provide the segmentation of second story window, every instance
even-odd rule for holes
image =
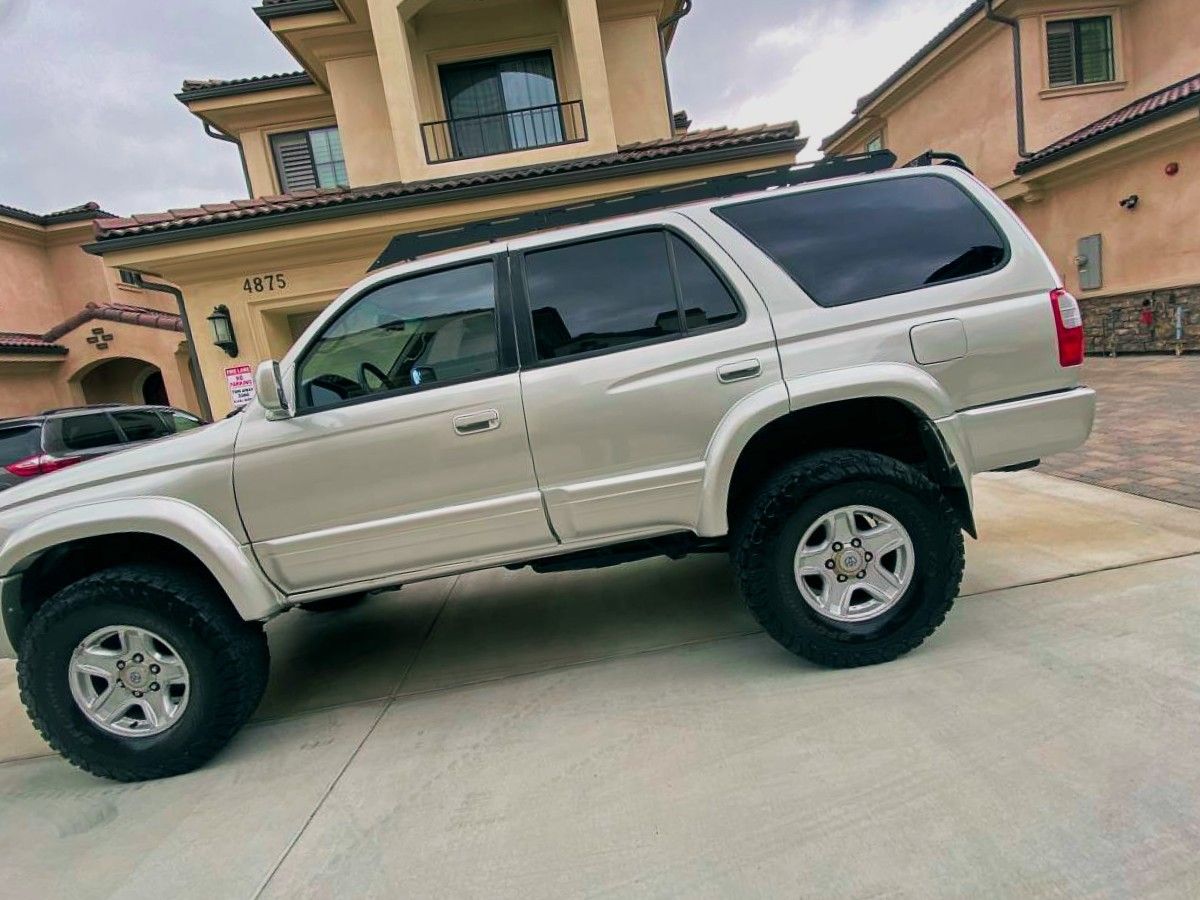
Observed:
[[[336,125],[308,130],[271,135],[271,145],[281,190],[286,193],[321,187],[347,186],[349,182],[339,133]]]
[[[883,149],[883,134],[880,132],[869,138],[865,145],[865,152],[875,152]]]
[[[1109,82],[1116,79],[1112,20],[1110,16],[1053,21],[1047,25],[1048,82],[1051,88]]]
[[[439,74],[446,116],[444,121],[423,124],[423,131],[430,162],[484,156],[587,139],[579,101],[564,103],[560,101],[553,58],[549,50],[440,66]]]

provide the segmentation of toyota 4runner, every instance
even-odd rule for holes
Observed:
[[[747,604],[767,632],[788,650],[824,665],[847,667],[885,662],[915,648],[941,624],[957,593],[963,568],[963,532],[973,535],[972,475],[1020,467],[1086,441],[1093,420],[1094,394],[1078,384],[1084,346],[1079,308],[1042,251],[1008,207],[969,174],[943,164],[782,186],[528,233],[386,267],[349,289],[320,316],[280,363],[265,362],[256,373],[257,400],[236,417],[16,486],[0,497],[0,656],[16,656],[20,693],[33,722],[52,747],[88,771],[126,781],[192,770],[215,754],[252,714],[268,680],[268,649],[262,623],[291,608],[489,566],[560,570],[700,551],[728,551]]]

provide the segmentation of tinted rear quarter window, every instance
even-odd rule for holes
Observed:
[[[177,411],[164,411],[162,414],[168,426],[168,430],[172,433],[178,433],[194,429],[200,427],[205,423],[197,417]]]
[[[719,208],[714,211],[773,259],[819,305],[831,307],[887,296],[990,272],[1005,263],[1008,246],[994,223],[965,190],[949,179],[934,175],[921,175],[860,183],[789,194]]]
[[[113,417],[119,425],[127,440],[131,442],[150,440],[166,436],[169,432],[163,421],[154,410],[141,410],[139,411],[126,411],[113,413]]]
[[[106,414],[70,416],[61,420],[62,441],[67,450],[85,450],[120,444],[121,440],[113,423]]]
[[[12,463],[41,453],[40,427],[35,425],[0,428],[0,466],[6,466]]]

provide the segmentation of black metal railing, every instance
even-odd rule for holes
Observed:
[[[587,141],[587,123],[582,101],[574,100],[509,111],[423,123],[421,127],[427,162],[434,163],[487,156],[535,148]]]

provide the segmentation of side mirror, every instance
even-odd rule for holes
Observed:
[[[254,382],[257,400],[266,411],[268,420],[276,420],[288,418],[291,414],[282,386],[282,378],[278,362],[271,360],[261,362],[255,373]]]

